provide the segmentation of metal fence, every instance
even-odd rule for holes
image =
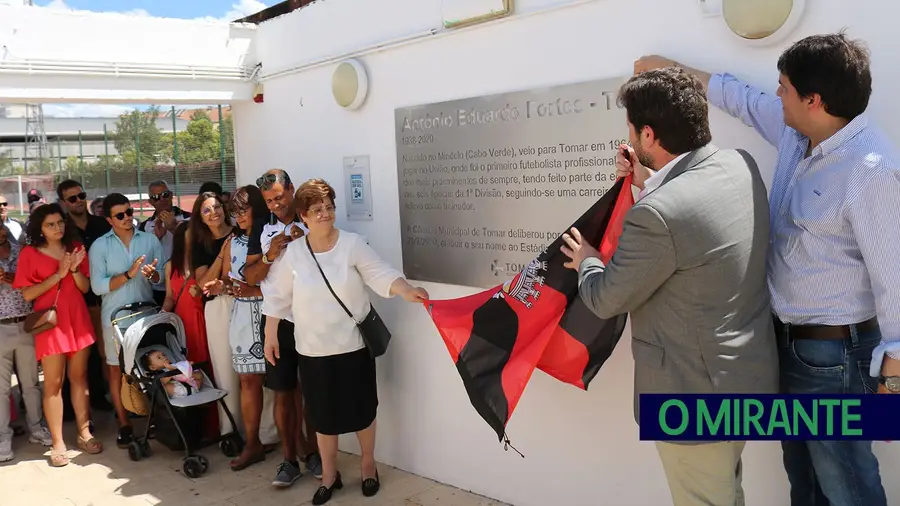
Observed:
[[[23,157],[15,163],[0,161],[0,190],[9,200],[13,214],[28,214],[27,194],[32,189],[40,189],[46,202],[57,201],[55,189],[62,180],[73,179],[81,182],[90,200],[112,193],[123,193],[131,199],[136,211],[144,217],[153,212],[148,202],[148,183],[162,179],[176,195],[176,205],[186,210],[190,209],[201,185],[207,182],[218,182],[225,191],[234,191],[236,184],[233,130],[230,117],[224,117],[222,105],[209,110],[219,112],[213,121],[205,109],[197,109],[189,120],[181,117],[173,106],[167,110],[155,106],[148,111],[132,111],[112,120],[104,121],[101,133],[97,124],[92,132],[61,132],[47,131],[47,155],[39,158],[22,149]],[[0,139],[0,153],[12,145]],[[162,123],[170,128],[163,130]]]

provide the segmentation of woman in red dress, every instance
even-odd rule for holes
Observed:
[[[163,307],[164,311],[174,312],[180,317],[185,327],[188,352],[188,360],[197,363],[209,361],[208,344],[202,294],[194,276],[191,274],[189,264],[190,253],[187,248],[187,236],[188,222],[183,222],[178,225],[173,234],[173,248],[170,260],[165,267],[165,274],[167,282],[166,298]]]
[[[41,311],[56,305],[57,323],[53,328],[35,335],[35,350],[37,359],[41,361],[44,375],[43,409],[52,438],[51,465],[58,467],[68,464],[67,448],[63,438],[63,404],[61,394],[63,380],[66,372],[71,386],[71,400],[75,413],[78,431],[78,447],[87,453],[96,454],[102,451],[102,444],[92,436],[89,426],[90,410],[87,377],[87,365],[91,346],[95,340],[93,327],[84,297],[90,286],[87,252],[81,243],[75,240],[75,229],[67,229],[62,209],[56,203],[39,206],[31,215],[26,233],[30,245],[21,250],[13,287],[22,290],[25,301],[33,302],[35,311]]]

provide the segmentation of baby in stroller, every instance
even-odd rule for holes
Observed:
[[[180,370],[182,374],[164,377],[160,380],[170,398],[184,397],[200,390],[205,379],[201,370],[193,370],[192,363],[185,360],[172,364],[166,354],[159,350],[150,350],[141,357],[142,365],[145,370],[154,372]]]

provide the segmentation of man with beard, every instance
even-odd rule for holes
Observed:
[[[148,189],[150,205],[155,209],[153,215],[139,224],[139,230],[143,232],[152,232],[162,244],[163,250],[167,258],[171,256],[172,250],[173,233],[178,224],[190,218],[192,214],[182,210],[173,204],[174,194],[168,187],[166,182],[162,180],[150,182]],[[159,305],[163,304],[166,294],[165,279],[154,285],[154,299]]]
[[[60,205],[66,214],[67,225],[76,231],[87,252],[95,240],[109,231],[111,227],[104,218],[89,214],[87,208],[87,196],[79,181],[67,180],[60,183],[56,189]],[[92,407],[108,412],[112,407],[107,400],[106,370],[103,366],[103,347],[98,339],[92,346],[88,369],[88,380]],[[100,318],[100,298],[91,289],[84,295],[96,336],[102,336],[102,326]],[[75,416],[72,411],[68,393],[69,383],[66,378],[63,385],[64,414]]]
[[[675,65],[694,75],[707,87],[710,103],[749,126],[779,150],[771,187],[770,210],[772,237],[769,251],[768,282],[779,349],[782,390],[790,394],[900,394],[900,294],[895,241],[900,233],[900,208],[895,204],[900,187],[900,155],[894,142],[865,114],[873,88],[869,52],[862,41],[849,39],[843,32],[808,36],[786,49],[777,60],[778,88],[773,95],[726,72],[708,73],[653,54],[635,61],[635,73]],[[791,440],[782,442],[783,464],[791,484],[791,506],[886,506],[888,502],[871,440]]]
[[[281,320],[277,331],[280,353],[274,366],[266,361],[266,387],[275,391],[275,422],[282,440],[285,461],[279,466],[272,484],[276,487],[290,487],[302,474],[297,457],[305,461],[307,469],[317,478],[321,479],[322,465],[314,429],[307,423],[305,436],[303,430],[303,422],[306,418],[298,379],[299,357],[296,351],[293,321]],[[272,265],[280,260],[283,252],[292,240],[303,236],[306,232],[306,227],[298,217],[294,205],[294,187],[288,174],[283,169],[272,169],[256,181],[271,215],[257,222],[249,238],[245,275],[249,285],[259,285],[265,298],[268,289],[267,276]],[[265,335],[265,315],[261,322],[261,333]]]
[[[773,394],[778,392],[778,359],[765,276],[769,229],[767,192],[754,160],[745,152],[721,149],[711,144],[707,102],[701,81],[680,69],[670,68],[639,73],[620,88],[618,102],[625,108],[631,146],[621,145],[616,164],[619,172],[635,171],[634,183],[644,191],[626,216],[616,252],[606,266],[575,228],[563,236],[562,252],[572,259],[566,266],[578,271],[580,297],[591,310],[603,319],[630,312],[633,333],[635,419],[640,423],[640,394]],[[656,444],[675,506],[732,506],[745,504],[741,485],[743,441],[661,441]]]

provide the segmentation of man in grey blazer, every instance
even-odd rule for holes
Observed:
[[[566,266],[579,271],[579,295],[601,319],[630,312],[633,338],[635,420],[639,420],[639,395],[643,393],[778,393],[778,358],[766,279],[766,259],[769,231],[767,192],[754,160],[746,152],[720,149],[710,143],[707,102],[702,82],[679,68],[666,68],[636,74],[620,89],[618,102],[626,108],[631,147],[623,146],[616,160],[620,174],[634,171],[634,184],[643,190],[637,202],[627,214],[617,250],[607,266],[602,263],[595,248],[584,243],[576,228],[564,235],[563,252],[572,259]],[[745,442],[726,441],[688,444],[656,442],[675,506],[742,506],[741,457]]]

